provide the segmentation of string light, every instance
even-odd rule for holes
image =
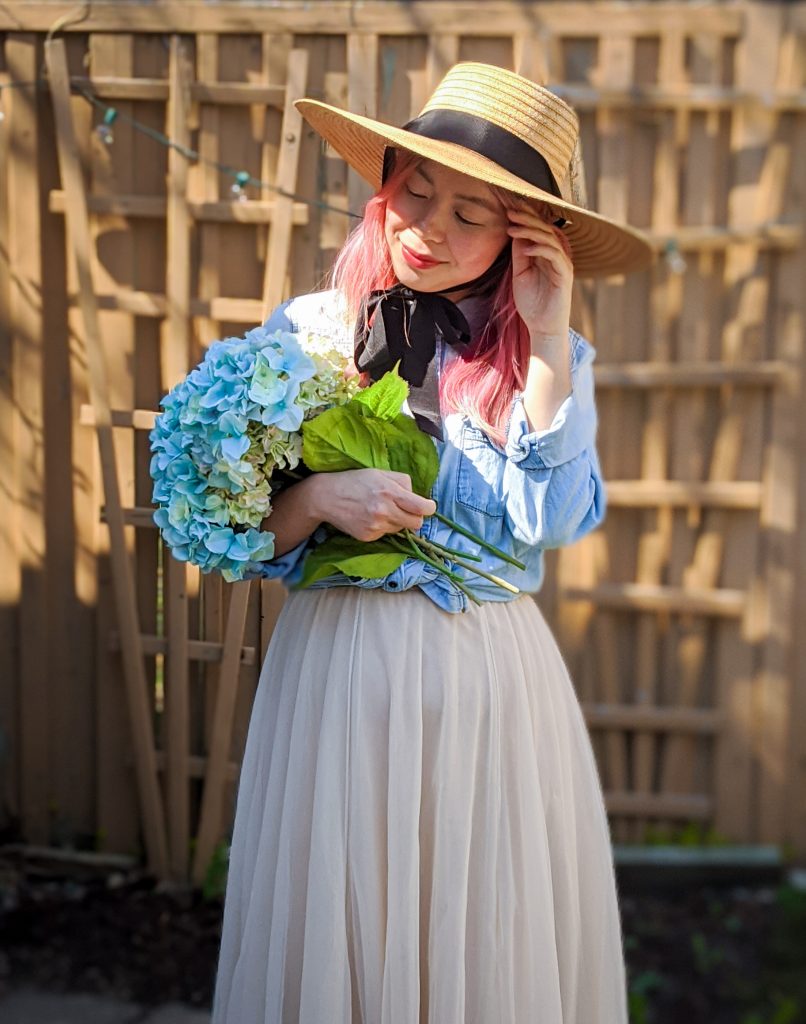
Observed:
[[[231,188],[232,193],[238,201],[243,202],[249,199],[244,190],[244,186],[248,184],[250,180],[250,175],[244,171],[240,171],[236,173],[236,179]]]
[[[104,115],[103,122],[96,127],[96,132],[101,141],[106,145],[111,146],[114,140],[114,135],[112,126],[118,115],[117,109],[110,107],[106,111]]]
[[[234,180],[230,192],[238,201],[246,202],[249,198],[245,190],[247,186],[266,191],[312,207],[355,219],[362,219],[362,215],[322,201],[307,198],[255,177],[245,170],[203,157],[196,151],[176,142],[157,130],[102,102],[90,92],[71,81],[71,89],[102,113],[102,121],[95,128],[96,136],[105,144],[111,146],[114,142],[113,122],[125,122],[138,132],[147,136],[165,147],[174,149],[191,162],[216,168],[222,174]],[[48,87],[48,80],[44,76],[32,81],[16,81],[0,83],[0,122],[3,122],[2,97],[5,89],[30,87],[44,89]]]
[[[687,263],[680,251],[677,241],[674,239],[670,239],[665,243],[664,256],[667,264],[671,272],[675,274],[683,274],[687,268]]]
[[[247,186],[268,191],[307,205],[357,219],[361,219],[361,215],[321,201],[308,199],[273,184],[254,177],[246,170],[233,167],[211,159],[202,157],[196,150],[176,142],[157,130],[116,109],[105,104],[90,92],[80,86],[73,85],[73,89],[95,108],[102,112],[103,122],[95,128],[99,137],[106,143],[111,145],[114,139],[112,128],[112,121],[123,122],[167,148],[174,149],[191,162],[216,168],[219,172],[234,180],[229,191],[238,202],[246,202],[249,198],[245,190]]]

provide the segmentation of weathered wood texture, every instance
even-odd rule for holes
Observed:
[[[551,553],[541,603],[568,661],[594,743],[615,840],[641,841],[648,827],[699,822],[738,842],[780,842],[806,859],[806,631],[796,627],[806,614],[805,313],[806,3],[457,3],[417,0],[411,3],[94,3],[83,13],[70,4],[20,3],[0,7],[0,87],[0,184],[0,731],[0,820],[36,843],[69,843],[144,856],[173,876],[202,880],[217,843],[228,836],[250,706],[283,593],[277,584],[232,587],[169,559],[150,523],[147,432],[159,399],[216,337],[242,332],[285,296],[318,287],[353,221],[338,210],[359,211],[368,189],[294,114],[292,98],[303,93],[399,124],[416,114],[445,69],[457,60],[479,58],[543,78],[580,112],[587,193],[596,209],[646,228],[660,257],[651,272],[577,287],[574,320],[598,347],[599,449],[610,493],[605,527],[571,548]],[[118,111],[109,145],[96,132],[104,114],[77,90],[68,104],[80,176],[59,174],[56,119],[49,90],[31,85],[43,69],[45,34],[59,20],[73,87]],[[201,153],[193,162],[132,126],[131,118]],[[240,201],[216,161],[262,181]],[[109,394],[92,385],[92,352],[102,353]],[[122,601],[116,564],[131,564],[131,598]],[[77,194],[80,180],[90,230],[76,233]],[[113,469],[120,500],[108,491]]]

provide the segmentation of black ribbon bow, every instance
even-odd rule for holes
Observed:
[[[360,372],[368,372],[372,381],[376,381],[400,361],[399,373],[409,384],[409,408],[420,429],[438,439],[443,440],[440,410],[438,380],[435,360],[438,331],[446,343],[454,346],[471,341],[470,327],[464,315],[455,303],[443,295],[417,291],[400,283],[390,288],[371,292],[364,301],[355,329],[355,365]]]

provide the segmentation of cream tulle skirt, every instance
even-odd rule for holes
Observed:
[[[455,616],[441,611],[417,589],[397,594],[345,587],[293,593],[286,602],[263,666],[250,722],[238,792],[212,1021],[221,1024],[627,1024],[626,984],[612,850],[597,767],[577,697],[554,638],[532,598],[489,604]]]

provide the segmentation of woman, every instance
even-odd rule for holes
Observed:
[[[280,493],[265,527],[275,533],[275,557],[264,570],[293,586],[324,522],[365,541],[406,527],[472,553],[479,548],[432,516],[436,508],[526,564],[523,572],[485,553],[484,568],[521,588],[519,597],[479,577],[467,578],[479,606],[431,567],[412,559],[382,580],[331,578],[288,596],[262,669],[243,760],[231,852],[212,1024],[417,1024],[627,1024],[626,985],[612,853],[600,782],[584,719],[560,652],[530,593],[541,587],[544,549],[573,542],[603,521],[605,500],[596,449],[591,345],[569,327],[573,275],[627,271],[647,264],[650,250],[641,235],[586,210],[578,198],[578,118],[567,104],[525,78],[485,64],[461,64],[451,69],[418,119],[399,129],[310,100],[299,101],[301,113],[378,190],[336,261],[330,291],[293,299],[273,313],[268,327],[331,333],[368,382],[399,360],[410,385],[409,411],[438,447],[441,469],[430,499],[413,493],[407,475],[371,469],[314,475]]]

